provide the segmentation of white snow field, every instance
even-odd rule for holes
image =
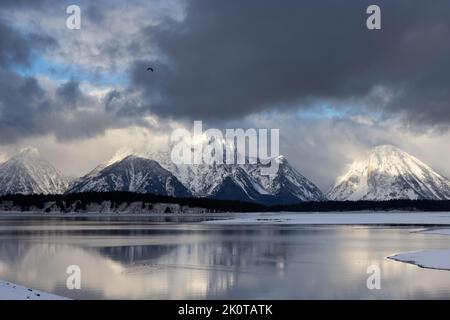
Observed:
[[[247,213],[237,214],[232,218],[213,220],[202,222],[208,224],[250,225],[273,224],[302,225],[419,225],[428,226],[437,225],[450,226],[450,212],[360,212],[356,213],[342,212],[334,212],[328,213],[319,212],[315,213]]]
[[[0,300],[67,300],[67,298],[47,293],[37,290],[18,285],[7,281],[0,280]]]
[[[420,267],[434,269],[446,270],[450,270],[450,250],[440,249],[442,250],[428,250],[416,252],[406,253],[402,253],[398,254],[388,257],[390,259],[402,262],[416,265]]]

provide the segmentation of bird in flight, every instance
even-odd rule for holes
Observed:
[[[154,72],[154,69],[152,67],[148,67],[147,70],[148,71]]]

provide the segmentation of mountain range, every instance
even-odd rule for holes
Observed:
[[[169,151],[151,152],[137,154],[129,151],[121,151],[108,161],[99,165],[86,175],[70,182],[34,149],[30,148],[23,150],[0,165],[0,195],[13,194],[51,194],[122,191],[178,197],[195,197],[253,202],[269,205],[282,205],[309,201],[340,200],[374,200],[378,201],[394,199],[424,199],[439,200],[450,199],[450,182],[421,161],[396,147],[386,145],[377,147],[353,162],[344,174],[337,178],[335,183],[325,195],[317,186],[292,167],[284,155],[273,159],[279,166],[278,174],[271,176],[264,175],[260,172],[265,165],[258,161],[253,164],[236,165],[215,163],[194,165],[178,165],[171,161]]]
[[[169,151],[163,151],[156,153],[148,153],[138,156],[120,151],[112,159],[96,168],[90,173],[74,182],[68,190],[68,193],[92,191],[130,191],[142,193],[154,193],[159,195],[204,197],[222,200],[230,200],[256,202],[266,204],[290,204],[303,201],[318,201],[326,199],[320,189],[294,169],[282,155],[274,160],[279,163],[279,169],[276,175],[272,176],[261,175],[261,169],[264,165],[259,161],[255,164],[235,165],[221,163],[203,164],[194,165],[176,164],[171,160]],[[158,188],[153,190],[143,187],[149,181],[159,180],[163,180]],[[136,163],[140,163],[139,170],[136,170]],[[170,181],[166,183],[164,189],[164,181]]]

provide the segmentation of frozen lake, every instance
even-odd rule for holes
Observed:
[[[339,225],[257,224],[251,223],[245,225],[201,223],[202,218],[155,217],[75,218],[22,217],[2,215],[0,219],[0,279],[67,297],[85,299],[97,298],[115,299],[120,298],[141,299],[409,299],[450,298],[450,272],[423,268],[385,258],[397,253],[427,250],[450,249],[449,235],[418,233],[420,226]],[[81,269],[81,290],[66,289],[66,270],[69,265],[78,265]],[[367,269],[371,265],[378,265],[381,271],[381,290],[369,290],[366,285]]]

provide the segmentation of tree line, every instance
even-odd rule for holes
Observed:
[[[84,193],[77,193],[58,195],[44,195],[40,194],[26,195],[19,194],[11,195],[5,195],[0,197],[0,203],[4,204],[9,203],[8,207],[17,207],[24,211],[28,211],[33,208],[42,209],[50,203],[64,210],[84,211],[89,205],[98,204],[107,201],[111,202],[111,208],[115,208],[123,204],[128,204],[138,202],[142,202],[142,208],[147,207],[151,208],[153,204],[159,203],[178,204],[181,206],[203,208],[210,212],[279,212],[283,211],[296,212],[320,212],[343,211],[390,211],[394,210],[409,211],[450,211],[450,200],[444,200],[440,201],[432,200],[400,200],[378,201],[336,201],[304,202],[288,205],[265,205],[256,203],[226,200],[220,200],[208,198],[180,198],[149,194],[144,194],[128,192],[88,192]]]

